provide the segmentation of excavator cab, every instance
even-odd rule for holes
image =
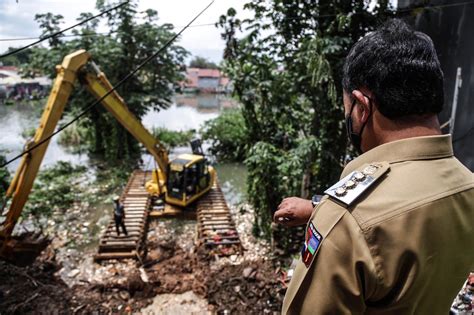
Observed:
[[[168,178],[165,198],[166,202],[172,204],[184,207],[207,192],[212,185],[215,175],[215,171],[208,163],[207,159],[203,155],[187,154],[182,154],[169,163],[168,172]]]

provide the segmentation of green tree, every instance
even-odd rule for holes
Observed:
[[[73,31],[77,38],[56,45],[50,44],[49,48],[34,48],[32,54],[32,61],[25,71],[34,74],[41,72],[55,78],[55,65],[60,64],[64,56],[79,49],[85,49],[90,52],[95,63],[99,65],[112,84],[116,83],[137,67],[145,59],[160,48],[175,35],[172,24],[159,24],[157,11],[151,10],[137,13],[138,0],[132,1],[100,18],[109,26],[109,34],[98,34],[97,29],[100,19],[91,20]],[[125,101],[131,112],[140,119],[150,110],[158,110],[169,106],[173,91],[171,87],[173,83],[181,79],[181,72],[188,52],[174,43],[164,51],[117,90]],[[88,130],[87,135],[90,151],[111,161],[136,160],[139,156],[139,147],[137,141],[100,105],[93,108],[80,124]],[[83,89],[77,89],[65,111],[74,114],[95,100]],[[57,20],[61,17],[44,14],[37,18],[43,31],[44,36],[56,31]],[[101,11],[108,9],[105,1],[98,0],[96,6]],[[82,21],[90,17],[92,13],[81,13],[77,21]]]
[[[14,66],[18,67],[25,64],[29,63],[30,61],[31,50],[23,50],[7,57],[2,58],[0,62],[0,65],[9,66]],[[10,47],[3,53],[9,53],[18,48]]]
[[[210,141],[211,145],[209,152],[214,155],[221,161],[232,161],[241,162],[246,158],[247,152],[247,142],[249,137],[245,122],[241,110],[238,108],[223,111],[217,118],[207,121],[200,131],[202,139]]]
[[[305,197],[321,192],[338,178],[345,158],[349,153],[343,122],[342,92],[340,75],[345,55],[356,40],[390,15],[388,1],[379,1],[373,10],[368,10],[370,1],[288,0],[252,0],[245,3],[245,9],[253,12],[254,18],[240,20],[232,8],[220,18],[219,24],[223,29],[222,37],[226,42],[224,70],[234,82],[234,93],[242,104],[242,111],[249,136],[249,150],[246,162],[248,169],[248,196],[256,211],[255,232],[267,236],[271,235],[271,217],[282,198],[293,195]],[[240,38],[236,35],[242,30],[246,35]]]
[[[189,65],[190,68],[210,69],[219,69],[218,65],[217,65],[213,62],[203,57],[197,56],[196,57],[192,59]]]

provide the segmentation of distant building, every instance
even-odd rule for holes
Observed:
[[[182,82],[179,83],[181,89],[185,92],[191,92],[214,93],[226,93],[230,92],[230,80],[222,74],[220,70],[216,69],[208,69],[192,68],[188,68],[185,74],[186,79]]]
[[[46,95],[51,85],[51,81],[48,77],[22,78],[16,67],[10,66],[0,66],[0,99],[10,98],[13,99],[28,99],[42,97]]]

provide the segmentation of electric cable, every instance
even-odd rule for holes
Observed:
[[[107,35],[115,33],[119,33],[119,31],[110,31],[108,32],[104,32],[88,34],[65,34],[57,36],[62,38],[67,37],[92,37],[96,36]],[[44,37],[20,37],[16,38],[6,38],[0,39],[0,42],[19,41],[28,40],[41,39]],[[188,28],[200,27],[209,26],[215,26],[216,23],[206,23],[204,24],[200,24],[192,25]],[[180,28],[184,26],[175,26],[176,28]]]
[[[173,41],[177,38],[201,15],[213,4],[215,0],[213,0],[197,15],[184,27],[169,40],[160,48],[154,53],[147,58],[141,63],[132,71],[123,78],[116,84],[106,93],[101,97],[87,106],[86,106],[84,110],[67,123],[60,127],[54,132],[50,135],[45,138],[28,149],[19,154],[2,165],[0,167],[1,168],[5,167],[16,160],[24,155],[29,153],[41,145],[48,141],[53,137],[62,131],[89,112],[88,111],[98,104],[134,75],[150,61],[155,58],[163,51],[170,46]]]
[[[42,37],[38,40],[34,42],[22,47],[1,55],[0,54],[0,59],[16,54],[37,44],[45,40],[52,38],[65,32],[73,28],[88,22],[91,20],[101,16],[111,11],[115,10],[128,3],[130,2],[128,0],[116,6],[102,12],[85,20],[80,22],[65,29],[59,31],[55,33]]]
[[[467,1],[465,2],[440,5],[426,6],[419,6],[411,8],[407,8],[393,11],[395,13],[402,13],[420,9],[432,9],[450,7],[467,5],[474,4],[474,1]],[[89,34],[74,34],[62,35],[61,37],[82,37],[106,35],[118,32],[116,31],[112,31],[108,32]],[[1,38],[0,42],[17,41],[39,39],[43,39],[43,37],[19,37],[17,38]],[[190,28],[198,27],[211,26],[215,26],[217,23],[205,23],[201,24],[191,25]],[[327,14],[325,15],[320,15],[316,17],[334,17],[340,14]],[[289,20],[300,20],[305,18],[292,18]],[[361,13],[355,13],[352,15],[363,14]],[[177,29],[183,26],[175,26]],[[55,36],[54,35],[49,36]]]

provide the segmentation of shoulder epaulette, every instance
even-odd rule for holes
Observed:
[[[361,170],[357,170],[352,172],[335,184],[326,190],[324,193],[330,196],[334,200],[340,203],[347,207],[350,206],[379,179],[391,168],[387,162],[379,162],[366,165],[361,168]]]

